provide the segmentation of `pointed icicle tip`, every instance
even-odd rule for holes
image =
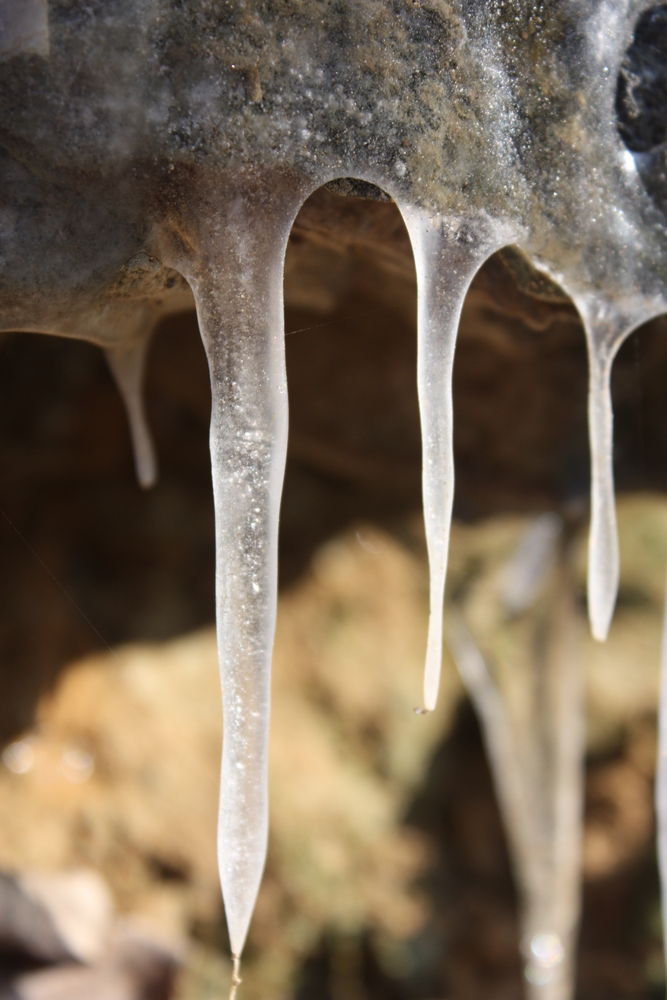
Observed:
[[[129,345],[106,349],[105,356],[124,403],[130,429],[136,475],[140,486],[144,489],[152,488],[156,484],[158,477],[158,467],[156,454],[145,412],[143,396],[143,379],[145,359],[149,340],[147,336]]]
[[[197,223],[205,251],[188,277],[194,292],[200,331],[209,362],[212,407],[210,437],[216,537],[216,617],[223,706],[223,738],[218,839],[218,863],[231,949],[239,964],[265,866],[268,837],[268,754],[271,666],[277,607],[279,514],[287,450],[288,422],[284,338],[283,265],[291,226],[302,201],[302,190],[297,186],[277,190],[272,175],[258,198],[255,191],[239,188],[234,198],[227,189]]]

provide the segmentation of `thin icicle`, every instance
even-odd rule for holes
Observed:
[[[143,379],[146,355],[149,342],[149,337],[143,337],[128,344],[123,344],[115,348],[106,348],[105,355],[110,369],[118,387],[125,406],[130,429],[136,474],[138,481],[142,488],[147,489],[155,485],[158,475],[158,470],[156,454],[145,412],[143,397]]]
[[[304,194],[294,187],[277,209],[278,192],[275,187],[265,192],[237,192],[235,197],[228,196],[221,210],[207,209],[194,258],[179,262],[193,289],[211,377],[212,407],[210,438],[216,526],[216,592],[218,648],[223,696],[223,744],[218,842],[220,876],[234,964],[233,996],[239,983],[239,964],[264,868],[268,834],[268,747],[271,663],[277,603],[278,523],[286,455],[288,422],[284,348],[283,265],[290,228]]]
[[[425,527],[430,571],[430,607],[424,685],[424,711],[433,711],[437,700],[441,668],[443,636],[442,623],[445,583],[454,490],[452,376],[456,337],[465,295],[476,272],[493,249],[476,239],[468,230],[418,210],[406,209],[403,213],[413,248],[418,283],[418,388],[422,436],[422,481]]]
[[[594,335],[589,335],[589,395],[588,408],[591,460],[591,513],[588,558],[588,609],[593,637],[599,641],[606,641],[617,596],[620,568],[613,472],[613,418],[611,401],[610,378],[613,354],[597,344]]]
[[[655,793],[657,824],[658,857],[662,892],[661,893],[663,924],[663,941],[665,957],[667,954],[667,593],[666,591],[661,654],[661,669],[659,715],[658,752]]]

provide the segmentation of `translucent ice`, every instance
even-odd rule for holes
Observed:
[[[658,857],[662,892],[663,936],[664,950],[667,955],[667,591],[666,589],[661,654],[661,671],[658,728],[658,757],[657,761],[655,797],[657,824]]]
[[[547,513],[540,517],[522,540],[513,557],[505,568],[502,590],[503,601],[508,612],[517,616],[529,609],[540,595],[548,577],[554,569],[556,542],[563,530],[562,518],[553,513]]]
[[[225,723],[219,845],[222,882],[234,953],[242,949],[264,862],[267,831],[266,759],[270,669],[276,598],[276,539],[287,426],[282,334],[282,262],[291,221],[308,192],[338,177],[382,187],[400,206],[414,247],[418,276],[418,379],[424,446],[423,490],[431,585],[424,705],[435,705],[441,656],[442,606],[453,493],[451,373],[458,320],[470,279],[488,254],[513,242],[569,293],[584,319],[589,346],[592,477],[589,600],[593,633],[602,640],[608,632],[618,583],[609,380],[614,354],[633,327],[667,308],[667,230],[662,204],[645,179],[652,150],[634,156],[622,143],[615,111],[617,82],[641,5],[618,0],[485,2],[379,4],[370,0],[293,4],[287,16],[280,5],[249,2],[129,0],[116,4],[0,0],[0,329],[58,333],[89,339],[105,347],[128,408],[140,481],[154,479],[154,462],[139,393],[142,356],[135,337],[146,321],[187,307],[176,269],[193,288],[210,367],[213,401],[211,439],[217,534],[217,607]],[[554,966],[569,932],[553,916],[530,932],[533,978]],[[515,586],[504,606],[518,614],[526,599]],[[552,716],[568,732],[557,695]]]
[[[404,206],[403,214],[413,247],[418,287],[418,316],[417,320],[418,354],[417,376],[422,436],[422,495],[430,574],[430,607],[424,685],[424,710],[433,711],[437,700],[443,647],[442,619],[454,486],[452,376],[456,338],[464,299],[474,275],[485,260],[502,242],[497,236],[495,241],[483,229]]]
[[[554,514],[545,514],[529,529],[497,579],[496,603],[489,607],[489,581],[471,582],[447,613],[447,639],[462,678],[479,717],[508,838],[519,892],[522,944],[528,993],[537,1000],[567,1000],[573,993],[576,940],[580,909],[580,882],[584,737],[583,681],[579,653],[579,627],[573,589],[561,554],[561,521]],[[477,618],[476,601],[484,602],[485,652],[470,632],[465,618]],[[529,621],[516,617],[531,609]],[[495,634],[489,623],[497,622]]]
[[[0,0],[0,60],[10,59],[20,53],[39,55],[47,58],[49,52],[49,32],[47,0]]]

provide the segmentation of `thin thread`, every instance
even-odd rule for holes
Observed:
[[[233,962],[233,967],[231,985],[229,997],[229,1000],[235,1000],[236,995],[238,988],[242,982],[240,975],[240,957],[235,955],[232,956]]]
[[[36,552],[2,508],[0,508],[0,513],[45,571],[50,577],[97,636],[109,652],[117,659],[117,655],[108,643],[68,592]]]
[[[383,312],[394,312],[398,307],[384,307],[351,315],[352,316],[343,317],[320,324],[285,332],[286,337],[294,334],[316,330],[346,322],[356,319]]]

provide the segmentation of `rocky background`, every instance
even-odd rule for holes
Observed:
[[[282,515],[280,604],[275,659],[269,860],[244,964],[243,999],[428,1000],[519,997],[522,989],[515,894],[505,841],[477,723],[447,653],[439,709],[429,718],[416,716],[426,631],[427,578],[420,509],[420,441],[416,393],[415,280],[407,237],[394,204],[319,192],[306,204],[292,232],[285,282],[291,441]],[[5,749],[0,770],[0,868],[16,876],[8,889],[55,913],[63,902],[49,877],[80,869],[102,876],[111,896],[83,894],[82,913],[105,914],[95,956],[10,940],[0,915],[7,997],[100,997],[115,982],[116,996],[203,1000],[224,995],[231,974],[214,856],[221,721],[214,634],[213,514],[207,437],[210,402],[206,364],[193,312],[166,321],[154,340],[147,371],[148,409],[161,460],[161,483],[145,495],[136,487],[123,409],[100,351],[86,344],[16,333],[0,341],[0,553],[0,729]],[[615,363],[616,458],[623,569],[619,606],[607,646],[593,645],[583,629],[588,476],[585,345],[577,314],[561,293],[509,251],[493,258],[476,278],[465,305],[455,368],[456,518],[450,563],[450,599],[472,613],[539,513],[557,511],[567,527],[563,561],[577,596],[588,697],[587,800],[579,996],[588,1000],[661,996],[665,987],[652,805],[660,635],[667,543],[664,386],[667,344],[658,321],[628,340]]]

